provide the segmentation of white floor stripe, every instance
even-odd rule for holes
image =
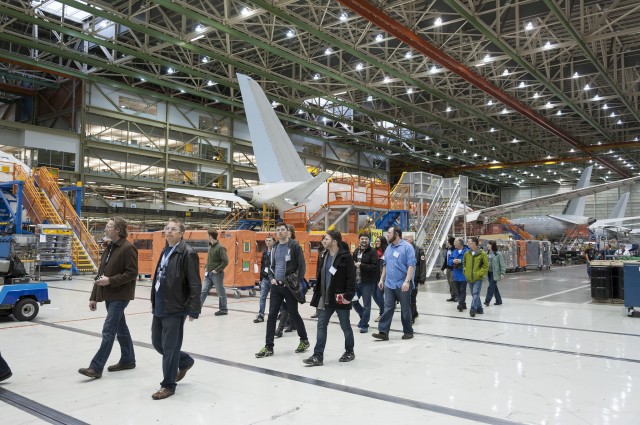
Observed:
[[[532,301],[539,300],[551,297],[557,295],[573,291],[581,289],[588,287],[590,287],[590,285],[585,285],[583,286],[582,286],[555,293],[549,294],[539,297],[531,299]]]

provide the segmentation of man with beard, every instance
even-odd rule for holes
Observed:
[[[389,227],[387,234],[388,246],[383,257],[384,264],[378,285],[384,292],[384,312],[379,321],[379,332],[372,334],[374,338],[385,341],[389,339],[388,335],[392,320],[396,301],[400,301],[401,309],[401,318],[403,329],[402,339],[413,339],[413,331],[411,323],[411,309],[410,305],[411,291],[414,285],[412,281],[416,264],[415,251],[411,245],[402,239],[402,231],[398,226]]]
[[[378,259],[375,251],[371,246],[368,232],[359,234],[359,247],[353,252],[353,258],[356,269],[356,288],[363,305],[358,301],[353,302],[353,306],[360,318],[358,325],[361,333],[367,333],[368,331],[371,309],[372,296],[374,292],[376,281],[378,266]]]

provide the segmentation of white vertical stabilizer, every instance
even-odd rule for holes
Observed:
[[[584,216],[584,212],[586,204],[586,196],[581,197],[570,200],[563,214],[567,215],[580,216]],[[580,189],[584,188],[589,187],[593,166],[588,166],[590,167],[585,168],[576,186],[576,189]]]
[[[620,197],[609,217],[610,220],[621,219],[617,221],[612,221],[610,224],[614,226],[618,226],[618,227],[622,226],[623,220],[626,210],[629,198],[629,192],[626,192]]]
[[[237,74],[238,81],[240,86],[254,152],[260,183],[299,182],[308,180],[312,178],[299,156],[289,137],[260,86],[251,78],[242,74]]]

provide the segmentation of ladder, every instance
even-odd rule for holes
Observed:
[[[461,175],[460,177],[443,179],[438,184],[433,197],[426,214],[422,219],[416,233],[415,240],[417,246],[422,246],[425,254],[426,276],[429,277],[440,253],[440,249],[446,238],[455,218],[461,198],[462,185],[466,191],[467,179]]]

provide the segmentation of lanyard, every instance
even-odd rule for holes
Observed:
[[[175,244],[169,252],[164,254],[162,258],[160,263],[160,267],[158,273],[157,282],[161,279],[163,272],[168,263],[170,257],[173,252],[177,246],[179,244]]]

